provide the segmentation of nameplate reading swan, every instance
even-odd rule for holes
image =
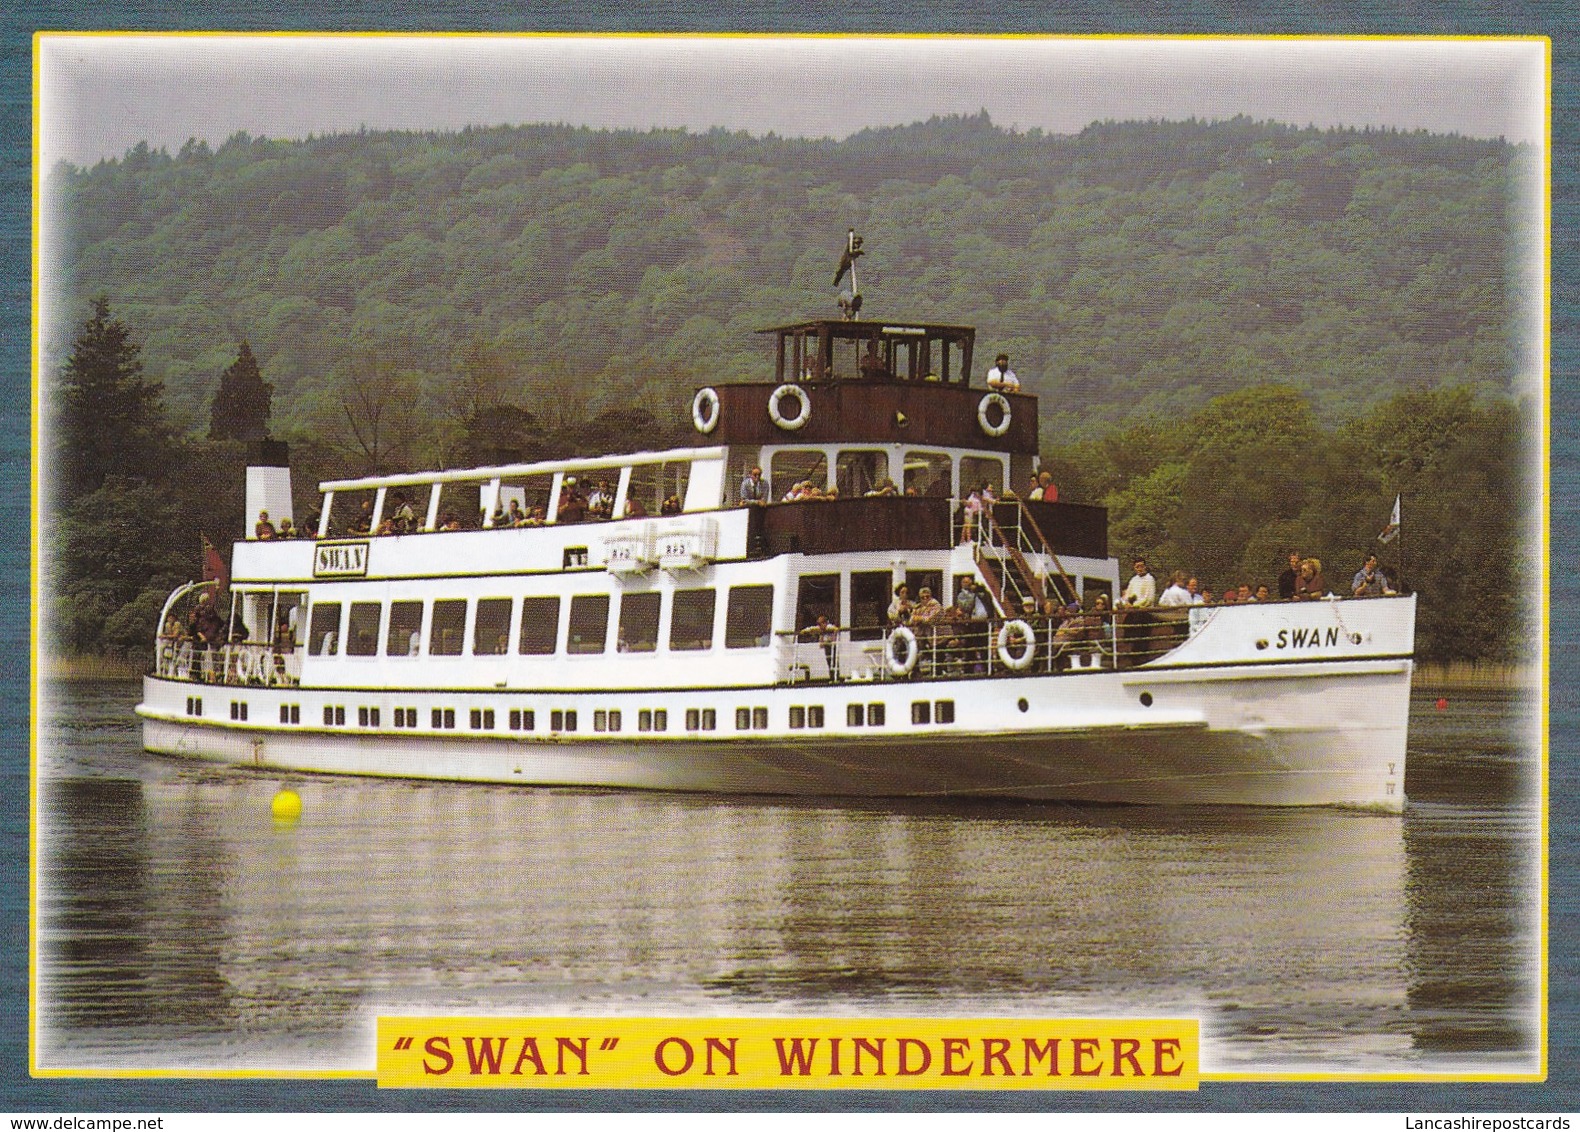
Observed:
[[[359,577],[366,576],[369,544],[365,542],[331,543],[321,544],[316,547],[313,573],[315,577]]]

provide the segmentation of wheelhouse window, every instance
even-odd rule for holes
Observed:
[[[937,452],[907,451],[904,458],[904,480],[903,487],[905,494],[933,498],[949,498],[951,494],[951,462],[948,454]]]
[[[972,491],[981,488],[985,483],[990,484],[995,494],[1002,497],[1004,489],[1004,462],[996,458],[973,456],[963,456],[960,463],[960,492],[962,497],[968,496]]]
[[[375,656],[377,651],[382,602],[356,602],[351,604],[345,655],[354,656]]]
[[[475,619],[472,650],[474,655],[505,655],[509,653],[509,630],[513,601],[508,598],[485,598],[478,601]]]
[[[393,657],[407,657],[419,655],[420,649],[423,603],[419,601],[396,601],[391,604],[389,625],[385,649],[386,655]]]
[[[769,485],[772,499],[781,500],[798,484],[804,481],[811,481],[820,491],[827,487],[827,459],[824,453],[818,450],[782,450],[774,453],[771,460]]]
[[[880,483],[888,479],[888,455],[880,450],[849,450],[839,452],[836,461],[836,485],[842,498],[859,497],[877,489]]]
[[[610,596],[606,595],[578,595],[571,599],[567,649],[570,654],[599,654],[605,651],[609,616]]]
[[[321,656],[336,654],[342,611],[342,604],[338,602],[313,603],[310,609],[309,641],[311,654]]]
[[[621,600],[618,647],[622,652],[651,652],[656,650],[661,596],[658,592],[625,593]]]
[[[731,649],[767,646],[770,642],[772,626],[773,587],[769,585],[732,586],[729,592],[726,623],[726,647]]]
[[[691,651],[706,650],[712,648],[716,603],[716,589],[675,590],[672,599],[672,610],[669,648],[673,651]]]
[[[520,652],[524,655],[550,655],[556,651],[560,610],[560,598],[556,596],[530,596],[523,599],[522,618],[519,638]]]
[[[436,656],[458,656],[462,654],[467,602],[463,600],[436,600],[433,605],[433,613],[429,641],[429,654]]]

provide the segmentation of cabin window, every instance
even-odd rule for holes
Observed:
[[[886,722],[886,705],[882,703],[869,703],[867,712],[868,726],[883,726]]]
[[[921,600],[920,594],[923,588],[929,589],[931,597],[939,602],[943,602],[943,572],[939,570],[908,570],[905,574],[905,582],[909,589],[910,597],[913,603]]]
[[[850,640],[861,641],[881,639],[886,634],[888,608],[893,599],[892,573],[886,570],[881,572],[853,572],[850,577]]]
[[[551,730],[573,732],[577,730],[577,712],[573,710],[552,710],[551,715]]]
[[[908,451],[904,458],[904,479],[903,488],[906,495],[934,498],[949,498],[952,494],[950,457],[946,453],[915,451]]]
[[[420,651],[423,605],[422,601],[396,601],[391,604],[389,627],[386,643],[386,655],[393,657],[418,656]]]
[[[821,705],[812,705],[807,708],[807,726],[811,728],[821,728],[825,726],[825,708]]]
[[[927,701],[914,701],[911,706],[912,724],[927,724],[931,722],[931,704]]]
[[[442,531],[475,530],[482,526],[483,496],[487,489],[487,483],[469,482],[447,482],[440,485],[439,505],[433,529]]]
[[[501,479],[496,511],[493,521],[494,527],[525,526],[540,526],[546,521],[552,478],[547,472],[533,475]],[[519,458],[519,452],[496,452],[500,463],[509,463]]]
[[[685,651],[706,650],[712,648],[716,605],[716,589],[676,590],[672,596],[671,625],[669,648],[673,651]]]
[[[847,706],[847,726],[858,727],[865,725],[865,709],[863,704],[852,703]]]
[[[934,703],[936,722],[940,724],[949,724],[955,721],[955,704],[953,700],[941,700]]]
[[[772,624],[773,587],[769,585],[732,586],[729,591],[726,630],[726,648],[764,647],[770,643]]]
[[[365,727],[379,727],[381,711],[379,707],[358,706],[358,725]]]
[[[619,732],[622,728],[621,710],[617,709],[612,710],[597,710],[594,714],[594,730],[598,732]]]
[[[382,610],[382,602],[357,602],[351,604],[345,654],[352,656],[374,656],[377,652],[379,622]]]
[[[522,618],[520,634],[520,652],[524,655],[549,655],[556,651],[559,620],[560,600],[558,596],[530,596],[523,599]]]
[[[836,485],[842,498],[858,497],[877,489],[880,483],[888,479],[888,455],[880,450],[851,450],[839,452],[836,461]]]
[[[431,714],[431,729],[455,729],[455,710],[451,708],[433,708]]]
[[[658,592],[626,593],[621,598],[618,650],[632,652],[653,652],[657,646],[659,615],[661,596]]]
[[[365,537],[371,533],[370,527],[376,495],[376,489],[335,491],[330,517],[329,538]]]
[[[608,627],[610,596],[606,595],[575,595],[571,601],[567,648],[570,654],[599,654],[605,651]]]
[[[276,594],[272,603],[275,627],[270,639],[274,641],[277,647],[288,644],[292,646],[301,644],[305,621],[302,615],[307,595],[299,592]],[[286,627],[286,631],[282,633],[279,628],[283,623]]]
[[[807,575],[798,579],[797,613],[794,627],[803,629],[816,625],[818,616],[827,616],[830,625],[838,625],[840,621],[840,575],[836,574]]]
[[[438,600],[433,603],[433,614],[429,640],[429,654],[437,656],[458,656],[462,654],[467,602],[463,600]]]
[[[752,725],[753,729],[764,730],[768,727],[768,708],[759,706],[752,709]]]
[[[673,461],[658,464],[632,466],[627,492],[625,517],[631,518],[680,512],[684,505],[690,472],[690,461]]]
[[[487,598],[478,600],[475,619],[473,655],[506,655],[509,651],[509,629],[513,601],[508,598]]]
[[[474,730],[495,730],[495,714],[493,709],[479,709],[475,708],[470,710],[469,715],[470,728]]]
[[[283,724],[300,724],[300,704],[280,704],[280,722]]]
[[[816,450],[785,450],[775,452],[771,459],[769,471],[770,498],[782,500],[796,485],[804,481],[810,481],[821,491],[827,487],[827,458],[823,452]]]
[[[523,730],[530,731],[535,729],[535,711],[531,709],[511,709],[509,713],[509,726],[511,730]]]
[[[326,656],[336,654],[342,608],[339,602],[313,603],[311,608],[309,633],[310,651],[312,655]]]
[[[1004,489],[1004,461],[987,457],[963,456],[960,463],[960,494],[962,498],[979,489],[986,483],[991,485],[995,495],[1002,497]]]

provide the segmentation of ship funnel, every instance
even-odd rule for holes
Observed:
[[[246,510],[244,518],[245,538],[253,539],[260,511],[267,511],[273,525],[278,529],[283,518],[290,518],[294,527],[298,518],[293,514],[292,489],[287,442],[262,439],[249,447],[249,462],[246,471]]]

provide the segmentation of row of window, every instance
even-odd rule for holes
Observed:
[[[955,720],[954,700],[912,701],[912,724],[952,724]],[[847,727],[882,726],[886,723],[886,705],[881,702],[847,705]],[[788,722],[791,729],[823,728],[826,724],[823,705],[796,705],[789,707]],[[735,725],[737,731],[766,730],[770,722],[767,706],[736,708]],[[715,731],[718,723],[715,708],[690,708],[684,713],[687,731]],[[637,715],[638,732],[667,732],[667,709],[640,709]],[[593,712],[594,732],[621,732],[623,717],[621,709],[598,709]],[[494,708],[472,708],[467,718],[471,730],[493,731],[497,728]],[[536,718],[534,709],[509,709],[508,726],[511,731],[534,731]],[[550,731],[577,731],[577,711],[557,709],[550,712]],[[431,708],[430,723],[431,730],[455,730],[457,718],[455,708]],[[411,729],[420,726],[416,707],[396,707],[393,713],[393,726],[398,729]],[[323,709],[323,724],[327,727],[345,727],[348,714],[344,705],[326,705]],[[357,726],[368,728],[380,727],[380,707],[357,706]],[[300,704],[280,704],[279,719],[282,724],[301,724]],[[245,722],[249,715],[246,701],[230,701],[230,719]],[[186,715],[202,716],[201,697],[187,697]]]
[[[561,650],[572,655],[603,654],[612,642],[620,652],[654,652],[659,647],[664,601],[661,591],[623,593],[616,618],[611,619],[612,594],[575,595],[566,604],[560,596],[350,602],[316,602],[311,606],[307,646],[313,655],[375,656],[398,657],[481,655],[552,655]],[[674,591],[668,604],[667,647],[669,651],[699,651],[713,648],[719,600],[715,587]],[[772,585],[730,586],[725,604],[724,639],[727,649],[762,647],[770,642],[773,607]],[[562,627],[562,605],[568,608]]]

